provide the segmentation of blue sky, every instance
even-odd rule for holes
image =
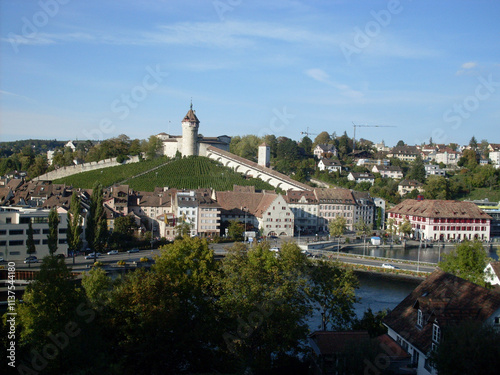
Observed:
[[[180,122],[189,108],[191,97],[200,122],[200,133],[206,136],[258,134],[274,134],[300,140],[304,131],[353,134],[353,124],[387,125],[395,128],[358,128],[356,136],[392,145],[401,139],[409,144],[422,143],[426,141],[468,143],[471,136],[500,144],[500,1],[450,1],[218,0],[85,0],[45,0],[35,1],[1,0],[0,5],[0,140],[35,139],[106,139],[122,134],[141,139],[160,133],[181,134]]]

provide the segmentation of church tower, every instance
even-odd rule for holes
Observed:
[[[199,121],[196,115],[191,101],[190,109],[182,121],[182,155],[185,156],[198,155],[198,133]]]

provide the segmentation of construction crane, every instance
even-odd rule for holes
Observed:
[[[353,124],[353,156],[355,152],[355,146],[356,128],[359,127],[395,127],[397,126],[385,125],[377,125],[359,124],[359,125],[352,122]]]
[[[307,131],[305,132],[301,132],[301,134],[305,134],[308,138],[309,136],[310,135],[318,135],[318,133],[313,133],[309,132],[309,127],[307,127]]]

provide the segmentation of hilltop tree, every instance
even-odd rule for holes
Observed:
[[[426,175],[424,163],[420,155],[418,155],[412,163],[409,171],[406,178],[418,181],[423,183],[425,181]]]
[[[331,140],[330,134],[328,132],[324,131],[320,133],[316,136],[316,137],[313,144],[313,147],[315,147],[320,144],[329,144]]]
[[[30,220],[28,225],[27,236],[26,244],[27,248],[27,252],[28,256],[30,256],[36,252],[36,248],[33,236],[35,234],[34,233],[31,220]],[[31,267],[31,262],[29,262],[27,266]]]
[[[154,136],[150,136],[144,147],[144,151],[146,154],[146,158],[149,160],[154,159],[159,156],[162,150],[163,144],[161,140],[158,137]]]
[[[457,164],[458,166],[462,166],[472,170],[473,169],[478,166],[479,160],[479,155],[475,150],[471,149],[468,149],[463,151],[462,156],[459,160]]]
[[[476,150],[478,146],[477,141],[475,137],[476,136],[472,136],[471,140],[469,141],[469,145],[471,148],[471,149],[475,151]]]
[[[300,147],[304,150],[304,155],[307,157],[311,157],[312,155],[312,141],[308,136],[304,136],[306,137],[303,137],[300,143]]]
[[[405,142],[403,140],[399,140],[396,145],[397,147],[401,147],[405,146]]]
[[[50,255],[53,255],[57,251],[58,245],[58,226],[60,222],[59,216],[56,208],[52,208],[49,213],[48,223],[49,229],[49,233],[47,238],[48,240],[48,246]]]
[[[426,199],[450,199],[451,197],[449,180],[442,176],[436,176],[432,175],[428,177],[424,186],[425,194]]]

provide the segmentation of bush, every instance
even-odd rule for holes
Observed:
[[[123,260],[119,260],[117,263],[117,265],[122,266],[126,265],[126,262]]]
[[[104,265],[103,262],[99,261],[97,261],[92,265],[95,267],[102,267]]]
[[[140,259],[140,263],[141,262],[145,263],[150,261],[150,259],[146,257],[141,257]]]

